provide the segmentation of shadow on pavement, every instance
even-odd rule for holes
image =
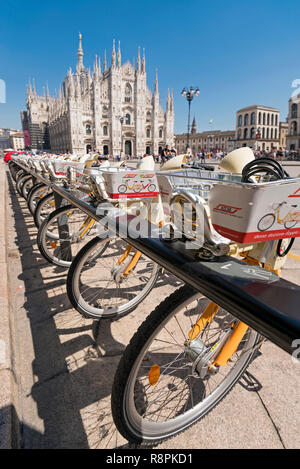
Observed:
[[[44,431],[40,432],[20,423],[22,448],[61,448],[118,447],[118,436],[112,420],[110,406],[110,395],[114,372],[123,349],[121,345],[112,338],[108,321],[104,321],[105,334],[101,333],[101,347],[105,351],[107,343],[108,352],[105,357],[98,355],[95,345],[95,336],[101,329],[98,322],[84,319],[76,311],[72,310],[65,291],[65,278],[66,272],[46,263],[35,246],[36,231],[30,233],[29,228],[32,218],[24,200],[17,196],[10,176],[8,173],[8,183],[14,217],[17,247],[23,272],[18,278],[24,282],[26,302],[20,307],[25,309],[29,318],[35,358],[32,364],[34,384],[26,396],[20,397],[24,400],[32,397],[37,405],[38,415],[43,421]],[[108,353],[112,346],[120,346],[118,354]],[[50,274],[43,278],[41,271],[47,267]]]

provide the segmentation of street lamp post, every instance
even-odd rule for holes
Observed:
[[[200,91],[198,88],[198,86],[195,90],[192,86],[188,89],[184,88],[183,89],[181,93],[181,96],[186,98],[188,102],[188,123],[187,144],[186,149],[187,151],[190,147],[190,113],[191,103],[193,99],[193,98],[198,96]]]
[[[261,130],[259,126],[256,130],[255,142],[254,146],[254,150],[256,153],[257,149],[257,142],[258,144],[257,140],[261,138]]]

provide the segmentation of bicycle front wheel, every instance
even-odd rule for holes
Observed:
[[[39,228],[42,223],[47,217],[49,214],[55,210],[55,205],[54,194],[51,192],[44,196],[37,202],[34,213],[34,221],[37,228]]]
[[[82,246],[83,243],[89,240],[91,235],[94,237],[94,222],[81,210],[71,205],[67,205],[53,211],[42,223],[38,231],[37,242],[40,252],[47,261],[53,264],[63,267],[69,267],[73,259]]]
[[[171,295],[157,307],[140,327],[126,349],[119,364],[114,380],[112,392],[112,412],[115,424],[120,432],[129,442],[154,444],[180,433],[195,423],[217,405],[239,379],[249,364],[259,338],[257,333],[248,328],[240,344],[226,366],[209,368],[206,354],[214,350],[226,334],[230,333],[232,326],[236,321],[232,315],[220,307],[213,318],[192,341],[188,338],[196,328],[196,324],[201,318],[209,303],[208,299],[188,286],[183,286]]]
[[[48,193],[48,186],[42,183],[40,183],[32,187],[28,193],[27,200],[27,204],[30,211],[33,216],[38,202]]]
[[[127,274],[123,275],[124,266],[128,266],[137,252],[132,248],[129,253],[128,244],[120,238],[109,238],[103,239],[96,237],[90,241],[82,248],[74,259],[69,270],[67,280],[67,291],[69,299],[74,308],[86,317],[99,318],[111,318],[120,317],[132,311],[148,294],[155,284],[158,276],[158,265],[142,254]]]

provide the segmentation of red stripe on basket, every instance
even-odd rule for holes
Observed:
[[[213,224],[213,226],[219,234],[225,237],[234,241],[243,243],[264,241],[278,239],[287,238],[300,237],[300,227],[296,228],[279,230],[274,230],[263,232],[259,231],[246,233],[247,232],[241,232],[220,226],[220,225]]]
[[[158,196],[158,192],[139,192],[135,193],[109,193],[109,197],[113,199],[117,199],[134,198],[143,198],[156,197]]]

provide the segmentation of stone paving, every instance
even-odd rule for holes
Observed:
[[[139,307],[129,315],[117,321],[95,321],[85,319],[71,307],[65,290],[66,270],[49,264],[41,256],[36,244],[37,231],[25,201],[16,194],[12,180],[7,171],[7,246],[10,294],[12,301],[12,325],[15,331],[14,368],[18,392],[15,407],[18,420],[22,425],[18,443],[25,448],[128,448],[127,443],[117,432],[113,423],[110,410],[110,395],[113,376],[123,350],[140,323],[165,297],[182,283],[169,274],[161,276],[155,288]],[[271,343],[267,342],[244,376],[227,397],[205,418],[189,430],[162,444],[157,448],[300,448],[300,397],[300,364],[294,364],[289,356]],[[300,283],[300,263],[293,259],[288,259],[284,272],[284,278]],[[300,243],[298,239],[293,252],[300,255]]]

